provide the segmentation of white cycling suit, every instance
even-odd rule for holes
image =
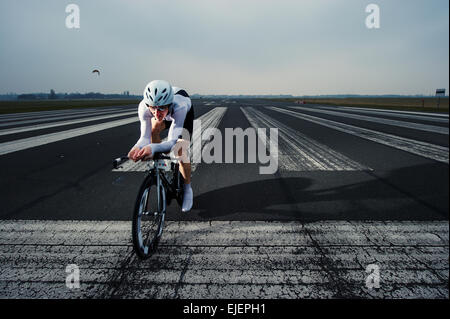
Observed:
[[[159,143],[151,143],[151,137],[152,125],[151,121],[153,115],[143,100],[139,103],[138,112],[140,123],[141,135],[135,146],[141,148],[145,146],[150,145],[153,154],[159,152],[169,152],[176,143],[180,135],[182,135],[185,118],[192,106],[191,100],[183,89],[175,87],[172,87],[174,94],[173,104],[164,120],[172,121],[169,131],[167,141]]]

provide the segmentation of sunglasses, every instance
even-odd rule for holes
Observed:
[[[166,111],[169,107],[169,105],[157,106],[152,106],[148,104],[146,104],[148,108],[149,107],[152,111],[158,110],[159,111]]]

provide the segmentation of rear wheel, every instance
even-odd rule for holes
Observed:
[[[156,249],[162,234],[165,214],[165,193],[162,187],[160,188],[159,197],[158,194],[156,180],[153,175],[149,175],[142,184],[137,197],[133,214],[132,233],[134,248],[138,256],[142,259],[148,258]]]

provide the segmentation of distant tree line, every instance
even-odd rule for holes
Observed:
[[[48,100],[63,99],[112,99],[135,98],[140,98],[140,96],[130,95],[129,91],[125,91],[121,94],[105,94],[97,92],[79,93],[78,92],[74,93],[57,93],[52,89],[49,94],[47,93],[37,93],[14,95],[7,95],[11,98],[15,97],[18,100],[45,100],[50,99]]]
[[[78,93],[56,93],[53,89],[48,93],[41,93],[19,94],[11,93],[0,95],[0,100],[44,100],[67,99],[138,99],[142,97],[139,95],[131,95],[129,91],[125,91],[121,94],[103,94],[98,92]],[[306,95],[302,96],[284,95],[227,95],[223,94],[219,95],[211,95],[191,94],[191,98],[197,99],[206,98],[220,98],[224,99],[231,98],[301,98],[305,99],[310,98],[383,98],[409,98],[407,97],[416,98],[428,98],[435,97],[435,94],[426,95],[422,94],[412,95],[364,95],[352,94],[330,95]]]

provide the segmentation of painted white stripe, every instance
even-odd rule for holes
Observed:
[[[227,107],[217,107],[204,114],[198,119],[194,120],[194,124],[192,137],[192,141],[196,140],[198,142],[201,138],[201,131],[198,125],[199,121],[201,122],[201,129],[204,130],[208,128],[217,128],[227,110]],[[140,172],[148,170],[149,162],[144,162],[140,161],[136,163],[127,159],[118,169],[114,169],[111,171],[118,172]],[[197,168],[198,164],[193,162],[191,165],[191,172],[194,172]],[[206,141],[202,141],[202,149]],[[192,149],[191,150],[191,157],[192,155]],[[190,147],[192,148],[192,142]]]
[[[201,139],[202,132],[208,128],[217,128],[222,120],[223,117],[227,111],[227,107],[215,107],[214,109],[198,119],[200,121],[194,121],[193,134],[192,141],[201,141],[201,152],[204,146],[207,141]],[[192,156],[193,158],[193,144],[191,143],[190,151],[191,159],[191,171],[194,173],[200,164],[201,163],[193,163]],[[200,128],[199,123],[202,123]]]
[[[195,121],[194,120],[193,136],[193,140],[202,138],[201,137],[202,130],[204,130],[207,128],[217,128],[226,112],[227,108],[228,107],[215,107],[214,109],[201,116],[200,118]],[[199,126],[198,126],[199,121],[201,122],[201,130]],[[206,141],[202,141],[202,147],[205,142]]]
[[[165,226],[162,245],[171,245],[205,246],[230,245],[277,245],[306,246],[312,244],[311,239],[305,232],[306,228],[314,233],[319,244],[328,245],[350,245],[373,246],[374,244],[392,246],[449,246],[449,221],[391,221],[387,222],[367,221],[338,221],[330,220],[310,223],[266,221],[168,221]],[[34,220],[0,220],[0,245],[95,245],[131,245],[131,221]]]
[[[317,108],[338,111],[356,113],[370,114],[379,115],[389,116],[397,118],[403,118],[417,120],[421,120],[439,123],[449,123],[448,117],[436,117],[424,116],[399,112],[389,112],[387,115],[387,112],[381,112],[377,110],[363,109],[358,108],[342,107],[320,106]]]
[[[367,221],[324,221],[308,223],[295,222],[235,221],[167,221],[157,252],[151,257],[153,262],[138,262],[131,247],[131,221],[63,221],[7,220],[0,222],[0,298],[109,298],[113,292],[115,298],[189,298],[193,296],[200,298],[260,299],[264,298],[331,298],[335,297],[384,298],[448,298],[449,244],[449,221]],[[379,265],[382,281],[379,289],[365,289],[366,267],[371,264]],[[80,289],[68,289],[65,284],[67,275],[64,270],[69,263],[80,266]],[[115,289],[118,277],[122,279],[119,289]]]
[[[417,123],[394,120],[383,118],[379,118],[361,115],[352,114],[321,109],[310,108],[302,107],[290,107],[293,109],[301,110],[315,113],[332,115],[335,116],[359,120],[369,122],[407,128],[441,134],[449,135],[449,128],[447,127],[437,126]]]
[[[73,129],[59,132],[42,135],[3,143],[0,144],[0,155],[2,155],[27,149],[51,143],[56,142],[75,137],[88,134],[115,127],[132,123],[138,121],[138,116],[130,118],[105,123],[92,125],[86,127]]]
[[[449,148],[433,144],[410,139],[359,127],[325,119],[276,107],[267,107],[267,108],[284,114],[288,114],[303,120],[309,121],[329,128],[347,133],[362,138],[398,149],[417,155],[445,163],[449,164]]]
[[[144,172],[149,170],[149,167],[153,165],[153,161],[140,161],[136,162],[136,163],[131,160],[126,160],[116,169],[112,169],[113,172]]]
[[[52,117],[48,117],[36,119],[17,121],[11,122],[13,121],[9,121],[6,123],[2,123],[1,122],[0,127],[4,127],[17,125],[28,124],[39,123],[63,120],[74,118],[86,118],[90,116],[97,115],[102,115],[106,113],[110,114],[115,113],[123,113],[128,111],[120,110],[116,110],[118,111],[111,111],[107,112],[103,111],[97,112],[88,112],[91,114],[84,114],[76,113],[78,114],[60,116]],[[137,111],[134,112],[137,113]]]
[[[69,115],[78,114],[101,113],[106,113],[124,111],[129,111],[131,108],[117,107],[110,107],[108,108],[86,108],[78,109],[56,110],[51,111],[31,112],[17,113],[0,115],[0,122],[3,122],[11,120],[20,120],[34,118],[50,117],[54,116]]]
[[[414,114],[432,118],[432,117],[443,118],[449,118],[449,114],[441,113],[433,113],[423,112],[405,111],[397,110],[381,109],[367,108],[353,107],[337,106],[338,108],[345,109],[363,110],[380,112],[387,113],[393,113],[410,114]],[[329,107],[325,105],[320,105],[322,107],[324,106]]]
[[[133,111],[132,112],[128,112],[103,116],[96,116],[91,118],[60,122],[48,124],[39,125],[9,129],[4,130],[0,130],[0,136],[21,133],[35,130],[39,130],[44,129],[56,127],[69,125],[83,123],[93,121],[118,117],[132,115],[134,115],[138,112]]]
[[[279,129],[279,141],[278,160],[279,170],[290,171],[319,171],[317,170],[338,171],[369,170],[371,169],[358,163],[322,144],[308,137],[263,113],[251,107],[240,108],[250,123],[255,129],[262,128],[269,128],[274,127]]]

